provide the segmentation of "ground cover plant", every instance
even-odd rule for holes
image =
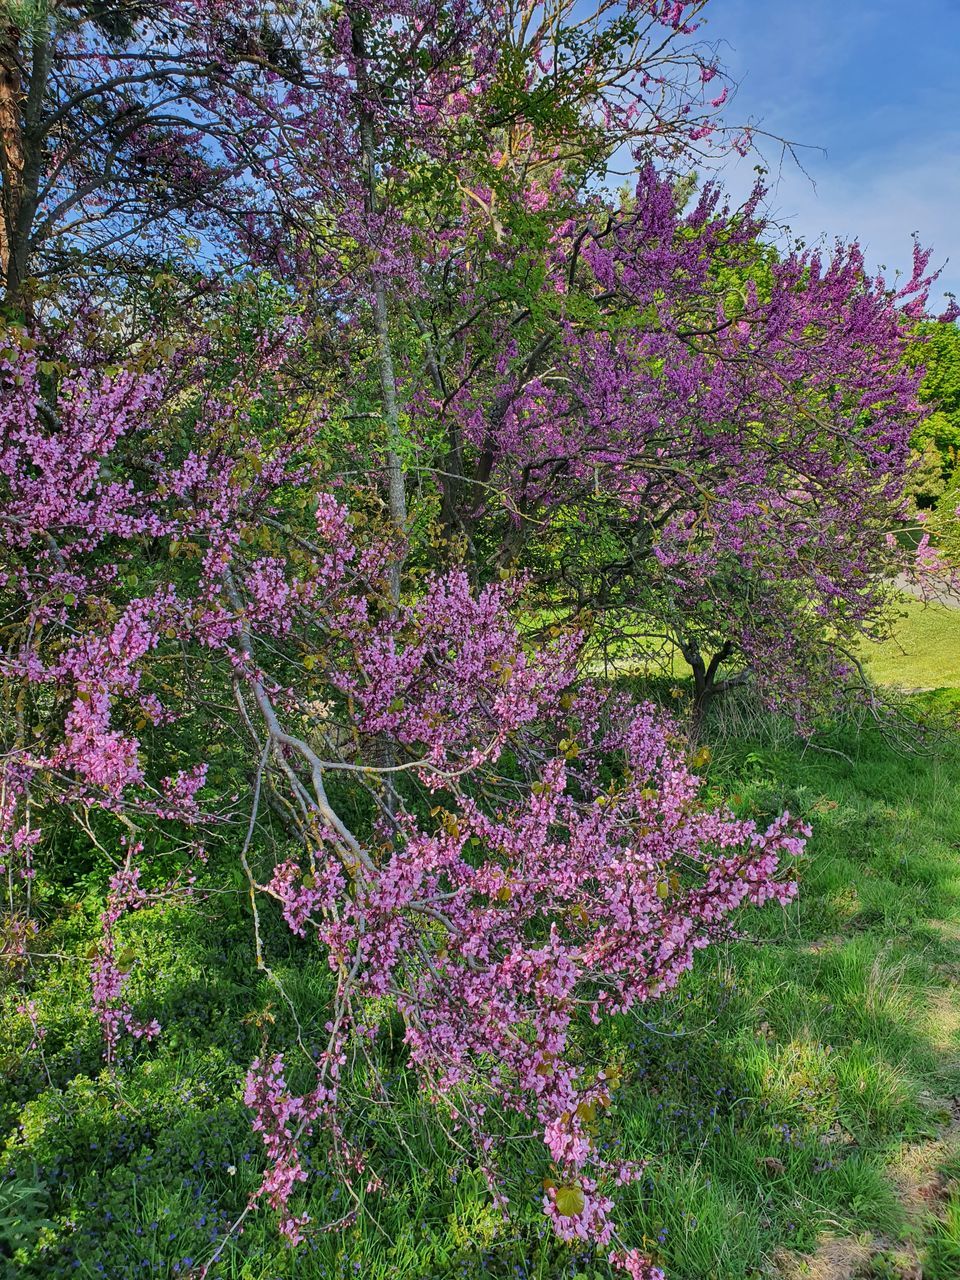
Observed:
[[[953,924],[948,767],[955,751],[949,694],[923,706],[884,708],[861,655],[892,635],[900,586],[950,600],[957,571],[917,516],[912,453],[932,412],[917,351],[956,319],[927,317],[930,253],[915,245],[911,277],[893,286],[867,272],[858,245],[777,250],[759,186],[739,209],[692,170],[704,149],[750,151],[751,133],[724,123],[725,80],[694,3],[601,0],[590,16],[572,4],[122,4],[15,0],[0,23],[0,865],[4,879],[0,1258],[13,1275],[612,1275],[744,1275],[767,1267],[777,1249],[811,1247],[824,1224],[875,1232],[871,1266],[899,1241],[946,1267],[955,1209],[903,1223],[883,1169],[902,1141],[932,1133],[947,1084],[930,1029],[911,1030],[931,973],[952,974],[948,956],[912,948],[921,932]],[[893,863],[907,809],[923,801],[931,850]],[[836,810],[878,834],[858,860],[841,853]],[[899,808],[874,811],[872,777],[904,790]],[[661,688],[647,660],[665,648],[684,663]],[[610,652],[648,674],[646,682],[617,679]],[[607,169],[625,154],[629,186],[613,191]],[[917,765],[896,785],[887,775],[906,750]]]

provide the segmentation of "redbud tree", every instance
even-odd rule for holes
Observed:
[[[3,272],[11,311],[0,351],[0,679],[0,852],[8,885],[8,935],[28,954],[36,881],[56,876],[56,834],[68,818],[111,865],[90,966],[91,999],[111,1072],[124,1045],[162,1053],[164,1026],[129,995],[123,920],[153,901],[215,891],[226,867],[243,882],[255,965],[285,1003],[264,921],[278,914],[330,991],[321,1044],[267,1042],[246,1076],[244,1097],[264,1146],[264,1180],[243,1215],[269,1204],[291,1244],[311,1230],[300,1199],[309,1150],[320,1150],[355,1198],[391,1190],[359,1123],[364,1101],[394,1105],[384,1061],[398,1024],[404,1064],[506,1211],[516,1193],[496,1155],[506,1116],[543,1151],[543,1209],[561,1238],[603,1245],[613,1265],[638,1278],[659,1273],[613,1225],[614,1188],[639,1176],[639,1161],[611,1158],[597,1136],[615,1100],[618,1064],[587,1062],[577,1032],[663,996],[742,906],[789,901],[804,831],[785,814],[763,829],[702,798],[682,725],[585,676],[593,634],[627,610],[688,652],[702,695],[728,658],[750,666],[773,694],[801,695],[852,634],[877,620],[894,553],[880,535],[898,513],[916,382],[900,361],[903,326],[923,304],[926,258],[898,296],[867,276],[856,247],[825,255],[772,253],[756,198],[735,212],[708,186],[686,206],[678,173],[712,140],[748,146],[714,121],[726,91],[696,28],[704,4],[602,0],[591,17],[570,4],[232,5],[28,5],[4,33]],[[227,744],[234,763],[230,792],[210,784],[212,757]],[[604,176],[626,154],[635,188],[618,201]],[[158,276],[174,277],[177,312],[154,305]],[[544,603],[561,618],[549,637],[532,635]]]
[[[593,1139],[596,1110],[610,1105],[615,1081],[570,1057],[576,1021],[628,1010],[669,990],[739,905],[789,899],[794,887],[780,865],[801,847],[802,833],[785,815],[765,831],[700,801],[680,732],[654,710],[577,680],[577,635],[532,650],[519,635],[513,587],[473,588],[462,570],[433,573],[394,600],[391,589],[392,534],[362,540],[315,457],[324,417],[302,411],[299,426],[263,392],[272,379],[283,386],[281,351],[264,352],[253,380],[213,393],[199,342],[174,371],[105,370],[75,363],[68,347],[53,360],[14,334],[3,354],[4,683],[19,710],[4,727],[3,857],[18,909],[45,860],[44,816],[60,806],[115,837],[115,864],[90,979],[109,1064],[121,1037],[162,1038],[162,1026],[128,1004],[114,930],[122,915],[145,904],[152,832],[168,827],[200,837],[215,816],[216,798],[205,799],[205,758],[170,768],[185,724],[200,741],[215,702],[246,746],[251,778],[245,822],[219,814],[237,832],[234,852],[249,879],[258,965],[270,972],[259,931],[259,901],[275,900],[291,930],[314,948],[334,980],[326,1038],[308,1094],[289,1094],[281,1046],[251,1065],[245,1094],[269,1156],[261,1193],[294,1243],[307,1225],[295,1206],[303,1140],[324,1141],[347,1178],[380,1179],[348,1125],[349,1063],[374,1050],[386,1009],[401,1015],[409,1065],[471,1145],[497,1199],[505,1203],[482,1096],[525,1118],[544,1143],[555,1172],[543,1205],[563,1237],[612,1241],[609,1187],[637,1175],[637,1165],[607,1162]],[[286,838],[269,867],[259,829],[268,794],[283,813]],[[162,889],[182,893],[191,879],[186,855]],[[347,817],[353,790],[363,793],[369,816],[359,826]],[[174,411],[183,425],[181,444],[157,424]],[[622,1264],[642,1275],[640,1258],[628,1250]]]
[[[857,678],[856,650],[862,636],[884,633],[893,577],[910,569],[909,555],[888,536],[906,516],[911,437],[924,415],[917,397],[919,370],[904,363],[929,284],[928,253],[916,251],[912,277],[895,290],[867,274],[858,246],[777,255],[762,243],[766,228],[754,198],[744,209],[730,210],[709,185],[686,210],[672,181],[648,166],[625,206],[590,208],[556,228],[537,273],[537,288],[547,296],[496,321],[501,342],[493,345],[469,312],[439,303],[433,315],[435,377],[424,377],[414,405],[424,424],[441,416],[450,444],[440,468],[448,538],[471,549],[479,565],[530,569],[545,610],[591,618],[595,640],[630,633],[629,655],[671,649],[690,663],[698,712],[724,687],[749,675],[770,703],[787,704],[801,719]],[[454,345],[442,335],[453,316]],[[517,245],[511,269],[526,255]],[[482,290],[466,286],[471,304]]]

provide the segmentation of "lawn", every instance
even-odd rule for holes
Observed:
[[[912,691],[942,688],[960,688],[960,609],[948,608],[938,603],[926,604],[907,595],[901,595],[891,636],[883,642],[865,642],[861,653],[871,678],[878,684]],[[608,653],[609,667],[599,655],[593,661],[592,670],[595,675],[606,676],[609,671],[665,673],[683,680],[689,673],[689,668],[676,651],[664,643],[659,649],[637,633],[636,639],[642,647],[656,655],[637,659],[629,636],[610,645]]]
[[[870,643],[864,646],[864,657],[872,678],[881,685],[894,685],[906,689],[932,689],[944,687],[960,688],[960,609],[951,609],[939,604],[926,604],[904,596],[902,610],[891,637],[881,644]]]

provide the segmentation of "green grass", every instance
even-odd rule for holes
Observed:
[[[897,620],[892,636],[882,643],[865,643],[862,651],[870,675],[878,684],[898,687],[909,690],[960,687],[960,609],[949,609],[939,604],[926,604],[904,596],[901,616]]]
[[[960,1168],[946,1168],[939,1212],[910,1221],[888,1173],[904,1143],[928,1143],[945,1123],[944,1100],[960,1093],[960,1021],[945,1016],[960,967],[960,748],[949,742],[920,756],[901,756],[873,729],[833,726],[807,749],[772,725],[753,740],[721,735],[707,782],[760,821],[787,807],[814,826],[796,904],[744,918],[744,938],[702,954],[694,972],[670,999],[583,1037],[584,1059],[623,1062],[624,1080],[603,1137],[628,1157],[650,1161],[645,1179],[617,1193],[622,1237],[655,1252],[672,1280],[737,1280],[770,1275],[778,1252],[812,1250],[821,1231],[870,1235],[882,1243],[872,1275],[897,1276],[883,1258],[912,1243],[933,1280],[951,1280],[960,1254]],[[237,899],[164,915],[145,911],[130,919],[129,936],[141,957],[132,976],[134,1004],[163,1023],[155,1046],[132,1046],[114,1081],[103,1071],[80,963],[49,963],[33,994],[48,1032],[39,1057],[11,986],[0,1034],[0,1267],[19,1280],[187,1275],[215,1249],[258,1181],[261,1155],[240,1098],[243,1071],[266,1035],[282,1033],[285,1014],[270,984],[252,975],[248,929]],[[601,1255],[560,1245],[547,1234],[538,1208],[544,1156],[506,1120],[499,1149],[518,1197],[518,1218],[508,1227],[492,1207],[486,1185],[413,1092],[399,1057],[390,1080],[401,1130],[369,1112],[353,1120],[389,1193],[367,1198],[357,1222],[341,1233],[318,1233],[296,1254],[279,1244],[269,1212],[255,1214],[228,1244],[216,1275],[235,1280],[349,1280],[606,1279],[611,1274]],[[266,921],[271,958],[296,999],[308,1044],[323,1015],[324,975],[311,968],[308,950]],[[92,933],[95,905],[87,903],[48,928],[48,948],[81,957]],[[318,1224],[344,1213],[336,1181],[321,1163],[304,1189],[302,1206]]]
[[[820,1229],[897,1238],[908,1226],[885,1171],[903,1141],[920,1141],[942,1122],[941,1101],[960,1092],[960,1043],[937,995],[960,978],[960,798],[954,749],[906,761],[868,731],[855,736],[836,730],[822,745],[851,754],[850,761],[781,740],[730,743],[716,752],[710,780],[741,796],[741,809],[763,817],[785,806],[806,816],[815,830],[802,870],[800,898],[784,915],[766,914],[756,930],[768,945],[742,944],[704,962],[685,987],[683,1029],[689,1040],[645,1044],[658,1092],[651,1098],[639,1082],[628,1104],[627,1128],[655,1149],[657,1194],[635,1210],[635,1230],[656,1228],[658,1206],[670,1233],[661,1250],[669,1275],[686,1278],[760,1274],[778,1246],[811,1248]],[[717,1132],[702,1132],[705,1080],[742,1101]]]
[[[890,637],[882,642],[865,641],[861,647],[861,655],[871,679],[879,685],[896,687],[911,692],[947,688],[960,688],[960,609],[951,609],[937,603],[926,604],[903,594],[897,607],[897,615]],[[653,642],[639,631],[629,629],[608,646],[606,662],[600,648],[591,661],[591,672],[605,678],[616,672],[633,672],[677,678],[682,682],[689,678],[689,668],[675,648],[667,642]],[[638,651],[646,656],[637,658]]]

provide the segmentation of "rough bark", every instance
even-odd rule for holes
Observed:
[[[728,686],[728,682],[717,679],[722,663],[732,654],[732,646],[728,641],[714,654],[707,664],[694,641],[686,641],[681,646],[682,655],[690,667],[694,678],[694,697],[692,717],[692,737],[697,738],[701,731],[708,708],[717,695],[724,691]]]
[[[23,110],[25,98],[20,64],[21,50],[21,31],[13,23],[6,23],[0,29],[0,177],[2,181],[2,194],[0,198],[0,265],[5,291],[9,296],[11,281],[11,265],[17,256],[17,230],[23,198],[25,161],[23,130]]]
[[[24,85],[24,43],[21,30],[9,23],[0,32],[0,177],[3,181],[0,202],[0,265],[5,301],[32,320],[32,301],[29,285],[31,236],[37,211],[42,168],[41,119],[50,66],[51,45],[48,33],[38,29],[31,38],[29,72],[26,89]]]

